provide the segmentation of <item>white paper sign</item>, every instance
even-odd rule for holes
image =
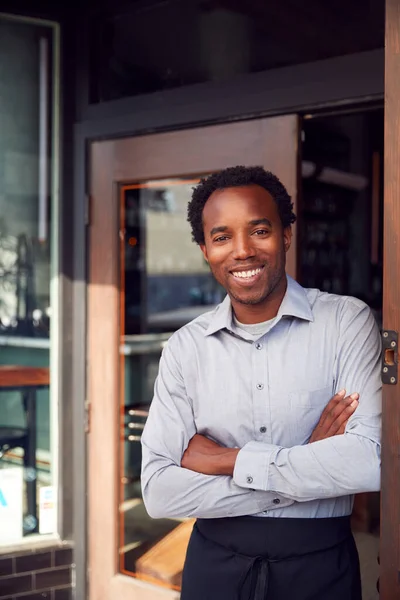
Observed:
[[[0,543],[6,543],[18,541],[22,538],[23,532],[23,468],[6,468],[0,470]]]
[[[48,486],[40,488],[39,507],[39,532],[42,534],[54,533],[56,530],[56,503],[55,490],[53,486]]]

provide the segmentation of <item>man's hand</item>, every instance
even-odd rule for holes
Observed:
[[[345,397],[346,390],[342,390],[333,396],[325,408],[318,423],[311,436],[309,443],[325,439],[337,435],[344,434],[345,428],[348,420],[355,411],[358,405],[359,393],[354,393]]]
[[[215,442],[197,433],[190,441],[181,461],[181,465],[183,468],[208,475],[228,475],[232,477],[236,459],[239,449],[224,448]]]

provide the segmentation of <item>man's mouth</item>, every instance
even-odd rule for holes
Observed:
[[[240,279],[250,279],[256,276],[261,272],[264,267],[262,266],[263,267],[258,267],[253,269],[241,270],[231,271],[231,273],[235,278]]]

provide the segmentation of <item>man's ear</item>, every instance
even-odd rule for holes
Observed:
[[[207,250],[205,244],[200,244],[200,248],[206,261],[209,262],[208,259]]]
[[[293,234],[291,226],[287,226],[283,231],[284,243],[285,252],[287,253],[291,245],[292,237]]]

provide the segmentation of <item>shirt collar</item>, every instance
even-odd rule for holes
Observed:
[[[277,322],[284,316],[291,316],[310,321],[314,320],[311,306],[307,297],[305,289],[289,276],[287,274],[287,289],[277,314]],[[226,329],[231,330],[232,326],[232,307],[228,294],[221,304],[217,307],[205,332],[205,336],[211,335],[222,329]]]
[[[314,321],[312,308],[308,299],[306,291],[304,288],[288,275],[287,276],[287,290],[280,307],[278,311],[278,317],[287,316],[292,316],[309,321]]]

